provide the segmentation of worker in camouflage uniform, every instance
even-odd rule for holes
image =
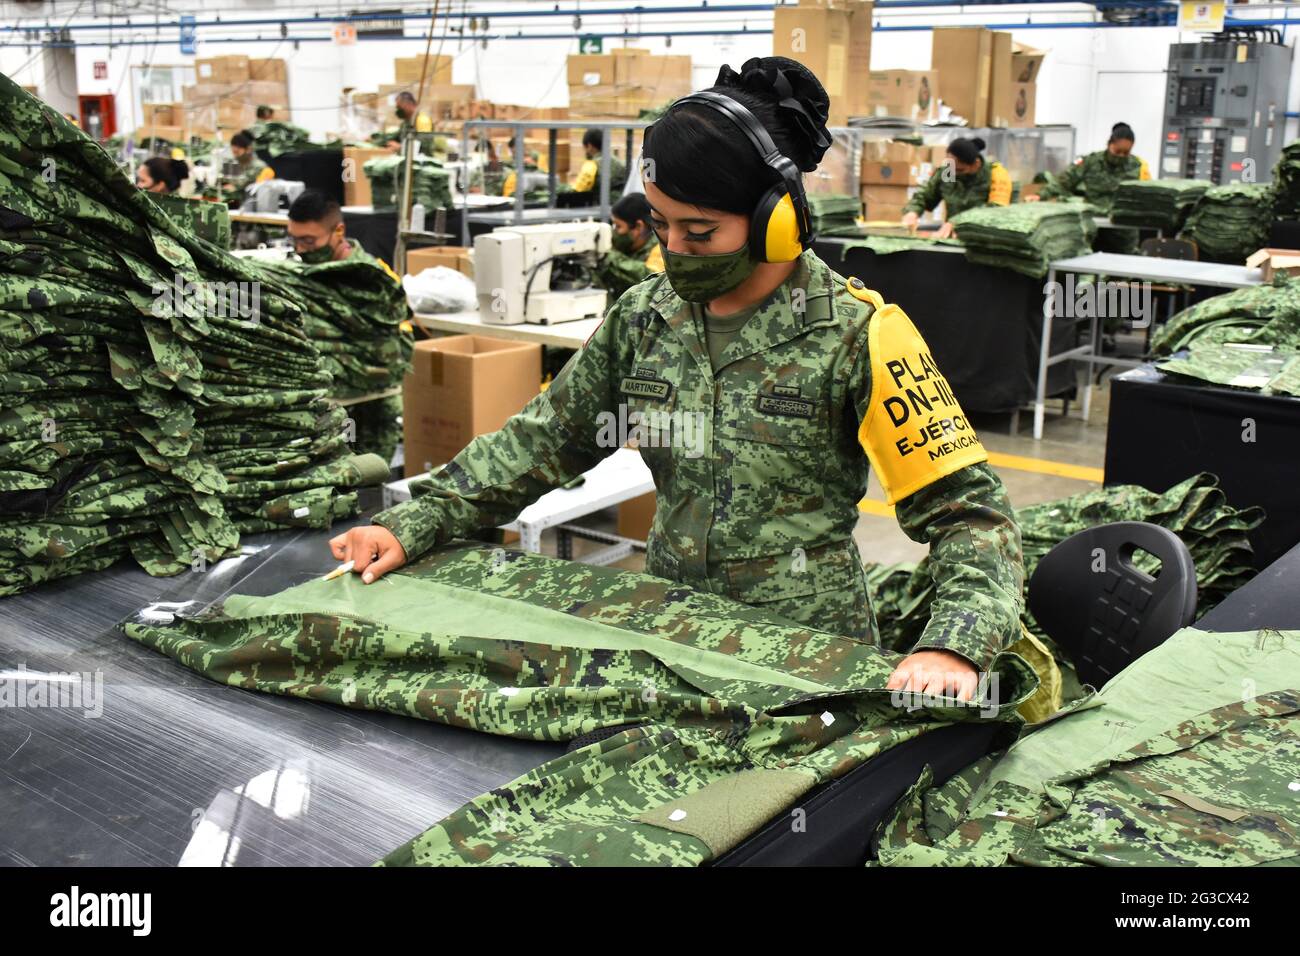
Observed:
[[[990,205],[1006,206],[1011,202],[1012,184],[1009,173],[999,162],[987,160],[982,154],[986,143],[977,137],[955,139],[947,146],[947,162],[935,171],[927,181],[905,205],[902,222],[910,227],[915,225],[921,213],[934,209],[942,201],[945,205],[946,221],[935,234],[941,239],[953,235],[952,217],[969,209]]]
[[[1083,157],[1076,164],[1047,183],[1037,197],[1027,196],[1026,201],[1061,198],[1068,196],[1082,196],[1090,203],[1108,212],[1120,182],[1133,179],[1146,180],[1151,178],[1147,163],[1131,153],[1136,136],[1131,127],[1124,123],[1116,123],[1113,128],[1106,148]]]
[[[223,194],[237,203],[242,201],[249,186],[274,177],[274,171],[256,155],[254,136],[247,130],[236,133],[230,140],[230,150],[238,171],[224,178],[222,185]]]
[[[578,201],[595,205],[599,202],[600,188],[600,165],[603,148],[603,131],[599,129],[587,129],[583,136],[582,143],[585,157],[572,184],[572,188],[575,193],[584,194],[586,198]],[[627,171],[622,161],[612,154],[609,159],[610,177],[610,196],[615,197],[621,194],[627,182]]]
[[[662,253],[651,224],[651,210],[644,193],[628,193],[612,207],[612,250],[603,256],[597,271],[597,283],[609,292],[608,301],[611,305],[628,289],[653,274],[662,273],[664,269]]]
[[[678,101],[645,135],[646,189],[666,271],[635,286],[608,311],[602,324],[549,387],[497,432],[478,438],[404,502],[330,542],[333,553],[369,583],[443,542],[509,521],[528,503],[586,471],[632,439],[654,475],[658,506],[647,548],[648,572],[754,605],[798,623],[873,643],[877,633],[859,553],[852,536],[871,465],[906,534],[930,545],[937,595],[925,633],[891,675],[889,689],[948,692],[970,700],[980,671],[1018,634],[1023,577],[1019,533],[1003,486],[924,342],[905,314],[855,279],[841,278],[801,242],[790,211],[802,198],[798,171],[812,172],[829,146],[827,94],[810,70],[783,57],[748,60],[741,74],[723,66],[711,99]],[[764,158],[738,124],[772,139]]]
[[[422,153],[433,155],[434,137],[434,129],[432,120],[428,114],[419,110],[415,95],[407,91],[398,92],[395,101],[395,114],[401,121],[400,126],[393,137],[386,144],[386,150],[395,153],[401,149],[402,144],[408,136],[415,135],[419,140]]]

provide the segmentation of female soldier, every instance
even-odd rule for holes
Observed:
[[[147,192],[163,194],[175,193],[189,174],[189,168],[186,161],[157,156],[149,159],[137,169],[137,187]]]
[[[1147,163],[1131,153],[1135,137],[1129,124],[1121,122],[1113,126],[1106,149],[1089,154],[1047,184],[1037,197],[1025,197],[1031,201],[1035,198],[1051,199],[1073,195],[1082,196],[1090,203],[1108,212],[1120,182],[1133,179],[1147,180],[1151,178]]]
[[[644,194],[639,192],[625,194],[611,209],[613,230],[611,251],[603,256],[597,269],[596,276],[599,285],[609,292],[608,301],[612,303],[629,288],[652,274],[664,272],[662,256],[651,222],[651,210]]]
[[[903,223],[909,227],[915,225],[920,213],[934,209],[942,199],[945,204],[947,221],[938,229],[937,236],[943,238],[953,234],[952,217],[966,210],[986,205],[1007,205],[1011,202],[1012,184],[1009,173],[999,162],[986,160],[982,154],[986,142],[978,138],[952,140],[947,149],[948,162],[936,170],[904,207]]]
[[[667,271],[630,288],[550,387],[496,433],[478,438],[429,480],[425,493],[330,541],[333,554],[369,582],[444,541],[509,521],[530,501],[577,476],[625,443],[621,422],[637,424],[638,445],[656,480],[657,511],[647,548],[647,571],[762,608],[811,627],[875,642],[877,633],[853,533],[871,462],[906,534],[928,544],[937,593],[924,635],[891,677],[889,688],[972,697],[980,669],[1018,632],[1022,570],[1019,535],[1005,492],[923,341],[904,313],[856,280],[839,277],[809,249],[812,230],[800,173],[812,171],[830,144],[827,94],[812,73],[791,59],[750,59],[739,74],[724,65],[712,89],[680,99],[645,133],[645,186]]]

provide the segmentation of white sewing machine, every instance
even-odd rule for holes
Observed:
[[[606,303],[606,291],[592,286],[590,273],[599,258],[611,249],[611,225],[588,221],[502,227],[474,238],[474,266],[480,315],[485,324],[511,325],[524,323],[549,324],[602,316]]]

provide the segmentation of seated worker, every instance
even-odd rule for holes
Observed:
[[[275,117],[274,112],[274,108],[268,105],[259,105],[256,109],[256,122],[263,123],[274,121]]]
[[[238,172],[225,178],[222,184],[223,192],[230,194],[230,198],[242,199],[247,186],[274,178],[274,170],[258,158],[254,150],[254,137],[250,131],[245,130],[235,134],[230,141],[231,154],[239,168]]]
[[[611,306],[629,288],[651,275],[664,272],[662,252],[651,224],[651,210],[644,193],[632,192],[622,197],[612,208],[612,250],[603,257],[596,272],[597,284],[608,291],[607,307]]]
[[[600,186],[600,161],[603,145],[603,131],[599,129],[589,129],[584,132],[582,142],[585,158],[572,185],[574,193],[588,194],[581,204],[595,204],[599,202]],[[626,167],[617,157],[610,155],[610,193],[611,199],[618,197],[624,189],[627,179]]]
[[[1113,126],[1106,148],[1083,157],[1070,168],[1051,179],[1037,197],[1027,196],[1026,201],[1054,199],[1069,196],[1082,196],[1089,202],[1108,212],[1120,182],[1127,180],[1150,180],[1151,176],[1147,163],[1131,153],[1136,135],[1128,124],[1121,122]]]
[[[159,194],[172,194],[179,190],[183,181],[189,177],[189,166],[184,160],[158,156],[149,159],[137,169],[136,183],[139,188],[147,192]]]
[[[401,124],[396,133],[387,143],[385,148],[390,152],[397,152],[401,147],[403,140],[412,133],[421,134],[433,134],[433,124],[431,119],[426,113],[418,111],[416,97],[408,91],[403,91],[397,94],[395,101],[395,113],[401,120]],[[432,144],[432,135],[427,140]]]
[[[918,331],[904,312],[856,279],[839,276],[811,248],[815,231],[803,184],[833,143],[827,124],[831,100],[811,70],[786,57],[751,58],[739,73],[724,64],[712,89],[679,99],[644,134],[643,154],[656,172],[644,185],[666,269],[624,294],[550,386],[497,431],[478,438],[414,489],[417,496],[330,540],[331,553],[369,585],[435,547],[512,520],[529,502],[575,479],[626,443],[609,416],[656,420],[655,439],[638,447],[655,480],[657,508],[645,553],[648,573],[786,617],[807,627],[877,645],[879,634],[853,528],[873,471],[908,538],[928,544],[935,592],[925,630],[880,689],[971,697],[998,651],[1019,638],[1023,567],[1019,529],[1005,490]]]
[[[936,169],[929,179],[905,205],[902,222],[909,227],[916,225],[920,213],[934,209],[942,199],[945,205],[946,220],[935,235],[943,239],[953,234],[952,217],[969,209],[989,205],[1007,205],[1011,202],[1012,184],[1009,173],[999,162],[987,160],[982,154],[986,142],[977,137],[954,139],[947,147],[948,162]]]

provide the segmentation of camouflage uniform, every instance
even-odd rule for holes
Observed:
[[[657,238],[652,231],[646,244],[631,254],[612,249],[603,256],[596,272],[597,284],[608,292],[608,302],[614,302],[627,290],[653,274],[663,272],[663,259]]]
[[[194,199],[168,194],[149,194],[152,201],[161,206],[166,213],[182,227],[222,249],[229,249],[231,240],[231,224],[228,207],[223,203]]]
[[[581,474],[625,442],[617,424],[642,419],[640,450],[655,478],[659,504],[647,548],[648,571],[773,611],[795,621],[873,642],[876,632],[853,532],[868,476],[867,450],[907,535],[930,544],[939,599],[918,648],[948,649],[982,666],[1017,633],[1022,581],[1019,536],[1003,488],[909,320],[855,280],[847,283],[811,252],[804,252],[794,272],[731,342],[715,375],[693,310],[660,275],[638,284],[617,302],[593,336],[550,386],[500,431],[476,440],[417,491],[423,494],[374,518],[396,535],[411,559],[442,542],[511,520],[529,501]],[[873,354],[868,340],[887,340],[900,332],[910,345]]]
[[[999,162],[984,159],[979,170],[972,173],[949,178],[947,164],[940,165],[904,206],[904,213],[913,212],[919,214],[933,209],[942,201],[945,205],[946,216],[950,219],[961,212],[987,205],[1007,205],[1011,202],[1012,184],[1009,173]]]
[[[200,614],[180,613],[173,625],[128,621],[126,634],[222,684],[362,709],[378,710],[520,739],[564,742],[601,728],[616,731],[607,739],[566,753],[473,800],[384,858],[394,865],[699,865],[725,852],[813,789],[918,736],[957,721],[996,720],[1003,745],[1012,741],[1022,722],[1014,710],[1034,689],[1036,677],[1021,658],[1004,654],[991,664],[1003,707],[897,698],[883,687],[902,656],[652,576],[464,544],[434,552],[367,587],[354,576],[309,582],[267,597],[232,596]]]
[[[246,193],[247,188],[257,182],[259,177],[269,166],[254,154],[250,152],[246,161],[237,161],[240,167],[240,171],[227,179],[228,191],[236,201],[242,201]]]
[[[1151,178],[1147,163],[1133,154],[1118,160],[1106,150],[1100,150],[1085,156],[1068,169],[1056,175],[1040,192],[1040,197],[1044,199],[1061,198],[1072,195],[1083,196],[1090,203],[1108,212],[1120,182],[1135,179],[1147,180]]]

